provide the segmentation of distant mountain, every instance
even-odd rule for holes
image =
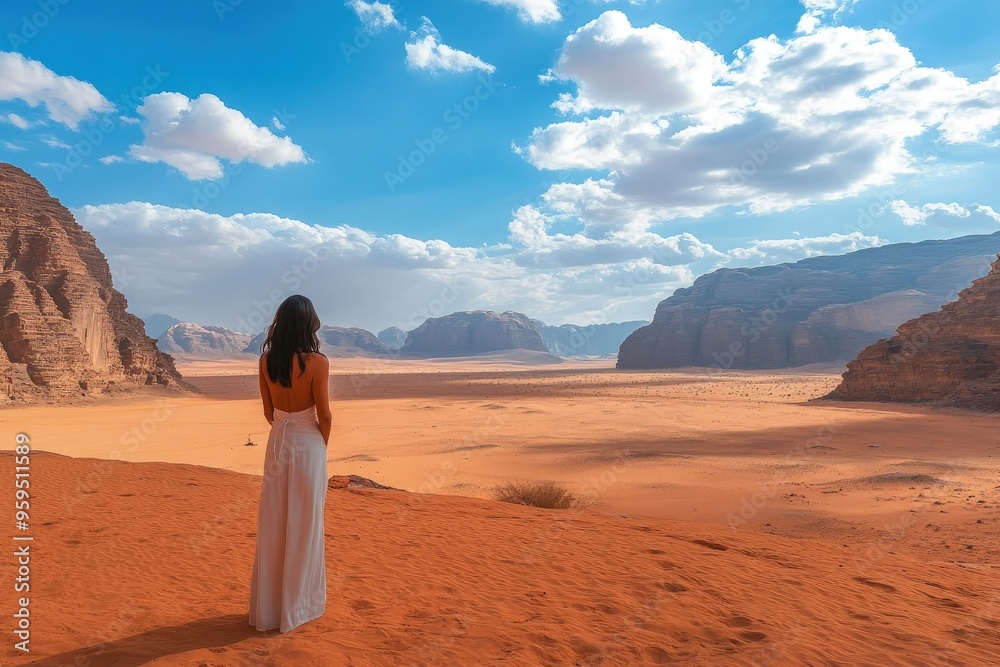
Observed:
[[[223,327],[208,325],[204,326],[189,322],[180,322],[168,328],[158,340],[157,345],[160,350],[173,354],[188,354],[198,356],[224,356],[241,354],[251,340],[251,336]]]
[[[181,322],[181,321],[169,315],[161,313],[154,313],[140,317],[143,322],[146,334],[153,339],[158,339],[172,326]]]
[[[764,369],[846,361],[880,338],[892,335],[898,325],[953,300],[971,281],[987,272],[989,263],[1000,250],[1000,233],[951,239],[887,245],[838,256],[813,257],[793,263],[753,268],[724,268],[698,278],[691,287],[680,289],[659,304],[652,323],[631,333],[620,346],[618,368],[667,368],[697,366]]]
[[[626,337],[638,328],[649,324],[649,321],[630,321],[630,322],[582,325],[565,324],[558,326],[550,326],[541,324],[540,329],[547,348],[553,354],[564,357],[581,356],[614,356],[618,354],[619,348]]]
[[[430,318],[408,334],[405,344],[400,351],[403,355],[428,357],[473,355],[502,350],[529,350],[541,352],[548,352],[538,326],[523,314],[511,311],[502,312],[477,310],[473,311],[456,312],[442,317]]]
[[[324,325],[316,332],[321,344],[321,351],[329,357],[346,357],[387,355],[392,354],[393,350],[386,346],[373,334],[366,330],[358,328],[345,328]],[[260,349],[266,339],[266,332],[262,332],[249,341],[243,351],[260,355]]]
[[[377,338],[388,347],[392,349],[399,349],[405,344],[407,333],[398,327],[392,326],[379,332]]]

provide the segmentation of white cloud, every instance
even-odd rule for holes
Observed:
[[[544,269],[619,264],[634,261],[647,261],[653,264],[666,267],[686,266],[701,260],[722,259],[727,256],[688,233],[665,237],[643,230],[612,230],[598,238],[581,233],[569,234],[559,233],[550,235],[547,230],[552,221],[532,206],[524,206],[517,210],[509,225],[510,239],[521,244],[522,249],[511,257],[520,265]]]
[[[357,14],[366,31],[371,34],[376,34],[389,27],[402,28],[395,16],[392,7],[388,4],[376,1],[368,3],[363,0],[349,0],[346,4]]]
[[[553,71],[558,78],[577,83],[577,95],[563,97],[554,105],[564,113],[611,108],[656,114],[685,113],[703,109],[710,103],[716,103],[723,91],[712,85],[727,72],[723,58],[701,42],[689,42],[673,29],[655,24],[646,28],[633,28],[625,14],[619,11],[607,11],[569,36],[564,43],[558,62]]]
[[[9,151],[23,151],[27,150],[26,148],[13,143],[9,141],[4,141],[4,148]]]
[[[40,137],[40,141],[51,148],[60,149],[70,149],[71,146],[55,136],[49,135]]]
[[[416,32],[411,32],[410,37],[405,45],[406,55],[406,63],[411,67],[436,72],[450,72],[455,73],[480,70],[490,73],[495,71],[495,67],[466,52],[452,48],[440,41],[440,35],[429,19],[423,16],[421,28]]]
[[[1000,224],[1000,214],[988,205],[976,204],[965,206],[958,203],[927,203],[920,206],[913,206],[902,200],[895,200],[890,203],[888,208],[901,219],[904,225],[909,226],[928,225],[951,227],[956,220],[963,220],[962,225],[968,227],[974,224]]]
[[[272,116],[271,123],[274,128],[279,131],[282,131],[286,129],[286,127],[276,116]]]
[[[483,308],[513,309],[562,321],[580,321],[608,307],[608,294],[617,292],[610,315],[631,319],[645,318],[658,301],[671,290],[693,282],[692,261],[726,259],[688,233],[667,238],[619,236],[599,243],[585,238],[543,234],[540,238],[483,248],[455,247],[441,240],[420,240],[396,234],[377,235],[349,226],[323,227],[264,213],[226,216],[134,202],[126,204],[89,206],[73,211],[82,225],[96,237],[116,276],[125,276],[125,283],[116,285],[126,293],[134,310],[168,312],[184,319],[235,328],[277,289],[280,298],[299,291],[313,298],[324,317],[334,324],[379,327],[392,323],[412,329],[430,314],[428,308],[455,310]]]
[[[238,111],[228,107],[215,95],[207,94],[191,99],[179,93],[164,92],[148,96],[137,110],[143,118],[144,144],[130,146],[130,157],[143,162],[164,162],[178,169],[190,180],[220,178],[223,174],[222,158],[234,163],[250,161],[269,168],[282,165],[307,161],[304,150],[287,137],[278,137],[265,127],[259,127]]]
[[[815,31],[830,14],[835,19],[846,10],[856,4],[857,0],[800,0],[806,11],[797,25],[796,31],[800,33],[810,33]]]
[[[27,120],[15,113],[9,113],[7,114],[0,114],[0,122],[6,122],[20,129],[27,129],[32,126]]]
[[[658,302],[677,288],[692,284],[695,276],[722,265],[788,261],[823,253],[841,252],[880,244],[880,239],[854,234],[805,239],[760,241],[725,253],[688,232],[665,236],[642,230],[613,230],[601,237],[551,232],[548,219],[528,205],[518,210],[510,224],[510,242],[481,248],[455,247],[442,240],[423,240],[396,234],[375,234],[347,225],[325,227],[265,213],[221,215],[138,202],[83,207],[73,211],[81,225],[93,235],[108,258],[119,289],[125,292],[134,311],[166,312],[185,320],[237,328],[248,320],[257,332],[266,322],[251,322],[252,315],[269,320],[271,307],[292,292],[312,297],[326,323],[377,330],[390,324],[412,329],[428,316],[469,309],[517,310],[549,321],[568,322],[617,321],[648,318]]]
[[[549,188],[537,210],[541,216],[564,221],[574,215],[588,233],[606,234],[611,228],[645,228],[662,220],[702,216],[726,206],[758,215],[854,196],[926,166],[907,149],[912,139],[937,137],[947,143],[985,142],[1000,125],[1000,73],[975,84],[946,70],[926,68],[889,31],[829,26],[783,41],[774,36],[752,40],[728,63],[718,54],[662,26],[633,27],[623,13],[610,10],[567,37],[555,68],[542,79],[572,83],[576,93],[563,93],[552,106],[571,117],[536,129],[518,152],[539,168],[595,170],[603,175],[575,183],[557,183]],[[815,8],[835,12],[845,4],[825,3]]]
[[[93,113],[111,112],[114,106],[92,84],[67,76],[59,76],[37,61],[26,58],[18,53],[0,52],[0,100],[21,100],[33,108],[43,104],[50,118],[75,130],[79,123]]]
[[[762,265],[797,261],[803,258],[821,255],[837,255],[872,247],[884,245],[885,241],[877,236],[867,236],[858,231],[847,234],[834,233],[827,236],[769,240],[757,240],[750,242],[747,246],[730,250],[727,254],[733,259],[733,263],[744,263],[748,261]]]
[[[532,23],[544,23],[558,21],[562,18],[559,9],[557,0],[482,0],[492,5],[516,10],[520,19],[525,22]]]
[[[109,155],[99,158],[99,160],[101,163],[106,165],[116,163],[124,162],[125,160],[122,156],[116,155]]]

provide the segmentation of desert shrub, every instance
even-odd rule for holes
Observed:
[[[493,497],[498,501],[550,509],[566,509],[572,507],[576,501],[574,495],[565,487],[553,481],[512,481],[496,486],[493,490]]]

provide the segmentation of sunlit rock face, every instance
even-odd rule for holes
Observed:
[[[92,235],[82,229],[67,209],[48,194],[43,185],[24,171],[8,164],[0,164],[0,257],[4,261],[0,275],[0,396],[10,400],[55,398],[102,393],[113,383],[117,388],[153,385],[183,385],[171,357],[158,351],[154,341],[145,334],[143,321],[128,312],[126,298],[113,287],[109,266]]]
[[[652,323],[633,332],[621,345],[618,360],[618,368],[651,368],[710,367],[718,369],[773,369],[820,363],[845,363],[875,341],[893,334],[900,324],[953,300],[971,281],[985,273],[1000,247],[1000,233],[936,241],[889,245],[838,256],[815,257],[792,263],[755,268],[721,269],[698,278],[691,287],[677,290],[672,296],[659,303]]]
[[[901,325],[896,335],[867,347],[850,363],[841,383],[828,397],[845,400],[896,402],[929,402],[943,405],[1000,411],[1000,259],[993,263],[990,273],[959,294],[957,299],[935,312],[925,314]]]

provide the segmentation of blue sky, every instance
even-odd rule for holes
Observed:
[[[861,0],[646,0],[452,0],[445,2],[327,3],[184,0],[167,4],[38,1],[4,3],[0,64],[0,157],[36,175],[94,233],[135,312],[165,311],[182,319],[254,329],[272,302],[296,289],[313,297],[327,322],[376,329],[392,324],[410,328],[424,315],[465,308],[515,309],[553,323],[649,319],[657,301],[714,267],[772,263],[880,244],[1000,231],[997,150],[1000,98],[1000,8],[995,3]]]

